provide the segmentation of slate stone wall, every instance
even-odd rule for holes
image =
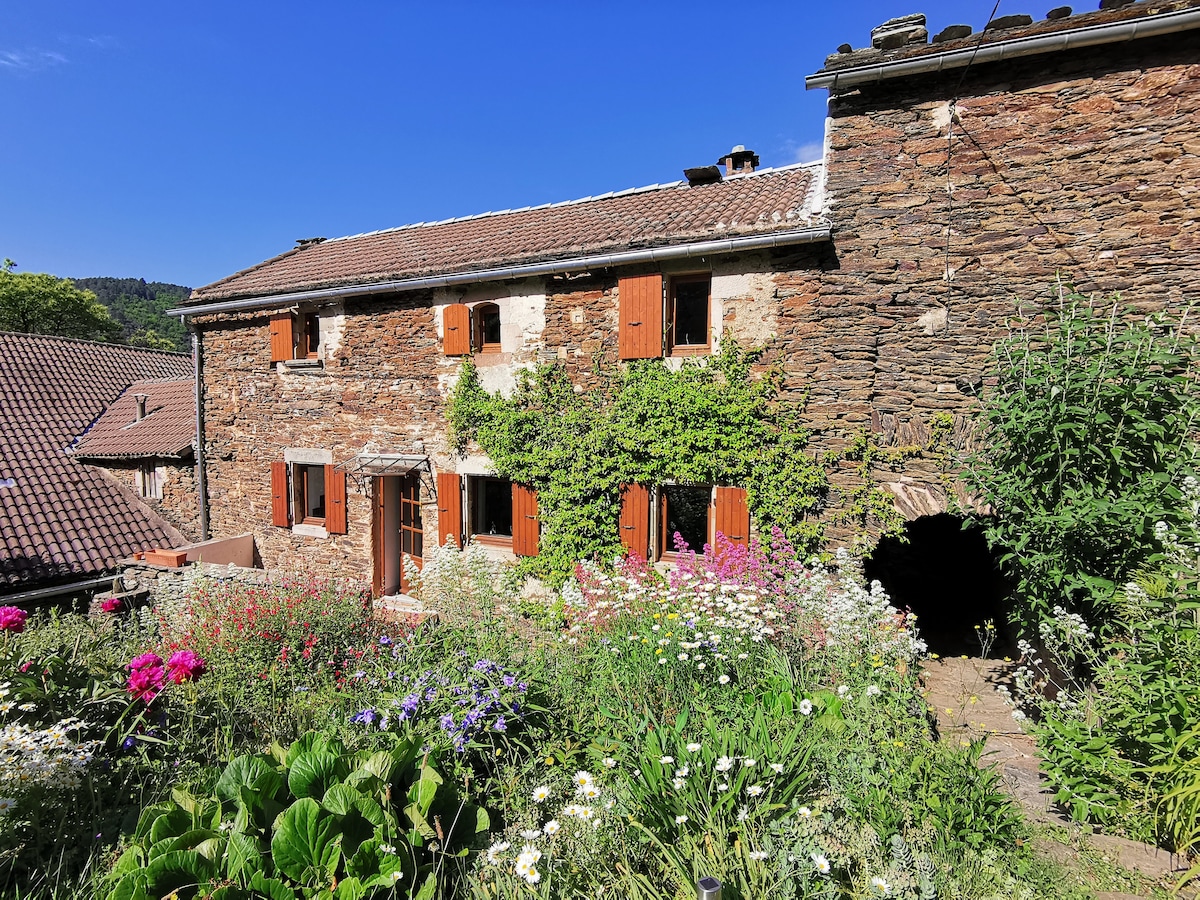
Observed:
[[[1059,272],[1085,292],[1104,296],[1116,291],[1137,307],[1183,309],[1197,300],[1200,235],[1196,211],[1200,198],[1200,36],[1195,31],[1165,39],[1146,40],[973,67],[964,79],[962,70],[884,82],[832,98],[827,188],[836,265],[825,266],[816,298],[789,283],[803,312],[796,327],[813,341],[795,341],[787,358],[794,372],[811,372],[811,415],[832,447],[844,435],[866,425],[887,445],[925,444],[934,414],[953,415],[957,444],[970,446],[966,417],[984,378],[988,351],[1022,304],[1048,298]],[[937,496],[942,480],[934,461],[917,459],[893,480],[925,484]]]

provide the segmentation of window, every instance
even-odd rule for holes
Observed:
[[[499,307],[494,303],[485,303],[472,308],[471,313],[473,336],[473,348],[476,352],[487,353],[501,353],[501,323]]]
[[[511,540],[513,535],[513,522],[512,483],[505,479],[479,476],[468,479],[468,505],[471,536]]]
[[[137,486],[139,495],[143,498],[161,500],[163,496],[163,468],[150,465],[141,465],[137,472]]]
[[[537,556],[540,525],[536,491],[529,487],[491,476],[467,476],[467,521],[471,539],[482,542],[511,546],[513,554],[520,556]],[[445,522],[453,526],[453,514],[447,505],[445,509]],[[446,505],[453,502],[451,490],[447,491]],[[447,478],[446,482],[448,489],[452,483]]]
[[[500,353],[502,349],[500,308],[496,303],[489,302],[470,307],[461,303],[451,304],[443,308],[443,354],[447,356],[462,356],[474,353]]]
[[[684,355],[707,352],[710,346],[710,292],[711,278],[707,275],[675,277],[670,282],[667,316],[667,335],[669,351],[673,355]]]
[[[653,488],[637,484],[626,484],[621,487],[619,523],[620,539],[627,553],[646,559],[673,558],[677,553],[675,538],[676,532],[692,551],[700,552],[706,544],[713,544],[719,534],[735,545],[746,546],[749,540],[750,523],[746,490],[738,487],[667,484]]]
[[[712,490],[710,486],[674,485],[663,485],[659,491],[659,557],[672,555],[679,550],[676,540],[676,535],[686,544],[686,548],[700,553],[704,546],[710,542],[710,519]]]
[[[301,358],[314,359],[319,358],[320,338],[320,318],[318,313],[313,312],[302,315],[303,330],[300,340],[301,352],[296,355]]]
[[[294,521],[299,524],[325,525],[326,514],[325,465],[295,465],[293,469],[294,489]]]
[[[618,356],[623,360],[654,358],[668,356],[684,356],[708,353],[711,347],[711,276],[707,274],[676,276],[669,279],[664,293],[664,277],[659,274],[621,277],[618,282],[619,334]]]
[[[291,362],[297,360],[316,360],[320,358],[321,337],[320,332],[320,314],[316,311],[304,313],[283,313],[272,316],[270,322],[271,362]]]
[[[281,527],[290,527],[301,533],[318,536],[347,533],[346,472],[329,463],[308,462],[315,456],[329,457],[328,451],[287,450],[284,461],[272,462],[270,469],[270,480],[272,503],[272,524]],[[300,455],[304,461],[288,462],[287,455]],[[309,531],[299,531],[302,527]]]

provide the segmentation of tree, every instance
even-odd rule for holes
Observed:
[[[41,273],[16,273],[14,261],[5,259],[0,271],[0,331],[32,333],[101,341],[114,341],[120,337],[120,328],[93,292],[78,290],[72,281]]]

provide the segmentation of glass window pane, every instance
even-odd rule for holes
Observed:
[[[700,552],[708,540],[708,515],[711,490],[707,487],[668,485],[663,488],[665,499],[665,522],[663,551],[670,552],[677,550],[675,536],[679,535],[686,544],[688,549]]]
[[[325,518],[325,499],[324,466],[304,466],[306,482],[305,501],[305,516],[313,518]]]
[[[491,478],[474,478],[471,482],[471,525],[473,534],[491,535],[512,537],[512,494],[511,483],[506,480]]]
[[[709,339],[709,281],[705,280],[676,283],[674,287],[675,295],[673,333],[673,342],[675,346],[706,345]]]
[[[499,344],[501,340],[501,324],[499,311],[495,306],[485,307],[482,315],[481,328],[483,344]]]

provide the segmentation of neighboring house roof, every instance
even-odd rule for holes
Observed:
[[[640,248],[677,245],[718,238],[786,231],[816,224],[820,164],[811,163],[730,176],[720,183],[689,187],[687,181],[630,190],[566,202],[413,225],[304,245],[193,292],[185,307],[205,301],[267,295],[336,286],[378,282],[434,274],[455,273]]]
[[[187,355],[38,335],[0,333],[0,590],[15,590],[105,571],[137,549],[182,543],[182,535],[108,475],[71,457],[66,448],[132,383],[146,379],[183,378],[190,373],[191,361]]]
[[[182,457],[190,454],[194,446],[196,430],[194,382],[190,377],[180,379],[138,381],[128,387],[88,428],[69,450],[77,459],[122,459]],[[138,419],[138,395],[145,396],[145,417]]]

